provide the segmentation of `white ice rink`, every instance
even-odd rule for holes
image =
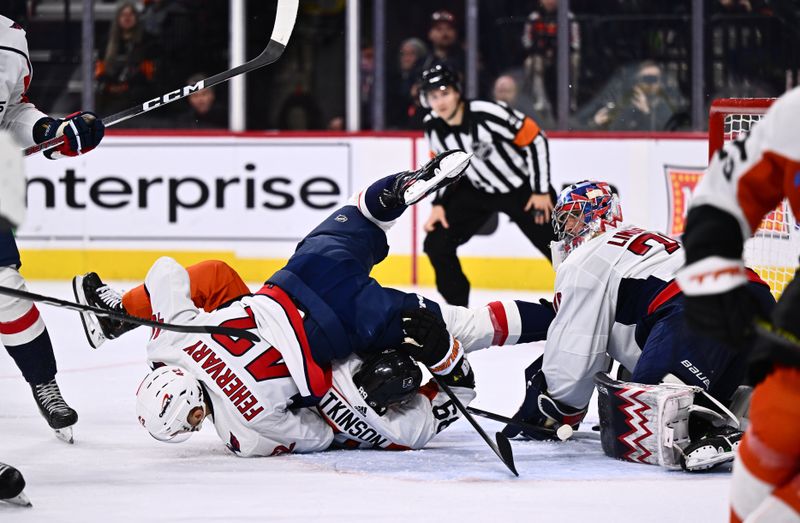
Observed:
[[[19,467],[28,482],[27,493],[35,506],[30,510],[0,503],[0,522],[303,521],[425,521],[461,523],[471,521],[516,522],[710,522],[727,520],[729,472],[717,472],[693,475],[612,460],[603,455],[599,441],[541,442],[511,441],[520,478],[514,478],[467,423],[462,420],[447,429],[424,450],[403,452],[369,451],[343,451],[242,460],[229,454],[209,425],[186,443],[173,445],[156,442],[138,425],[134,414],[135,390],[147,370],[144,360],[145,329],[139,329],[94,351],[86,343],[77,313],[39,305],[53,340],[59,365],[58,380],[66,400],[80,413],[73,446],[57,440],[38,412],[27,384],[5,351],[0,351],[0,460]],[[540,344],[490,350],[470,356],[476,372],[478,395],[474,406],[508,415],[513,413],[523,394],[523,368],[543,350]],[[71,299],[68,282],[30,282],[30,291]],[[534,298],[530,293],[473,291],[473,306],[497,298]],[[594,406],[581,430],[587,430],[598,419]],[[479,422],[491,433],[502,425],[479,418]]]

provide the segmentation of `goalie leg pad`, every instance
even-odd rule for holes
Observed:
[[[605,454],[621,460],[658,465],[671,469],[681,469],[682,449],[689,444],[689,418],[695,395],[701,388],[674,384],[649,385],[618,381],[603,373],[595,375],[595,384],[599,394],[598,398],[602,447]]]

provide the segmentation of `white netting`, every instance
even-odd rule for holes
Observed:
[[[766,216],[754,236],[746,242],[744,256],[746,264],[753,268],[770,286],[776,298],[780,295],[786,285],[794,276],[800,252],[800,228],[795,220],[788,201],[784,200],[777,208]],[[748,131],[751,125],[762,118],[764,114],[748,114],[745,108],[739,113],[726,115],[723,128],[723,135],[725,143],[735,138],[739,133]]]

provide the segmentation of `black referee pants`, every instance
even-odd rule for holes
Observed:
[[[444,206],[449,228],[446,229],[439,224],[425,238],[424,249],[435,271],[437,289],[450,305],[468,306],[470,283],[463,271],[456,253],[457,248],[467,242],[484,224],[493,213],[501,212],[507,215],[542,254],[551,260],[550,242],[555,239],[551,223],[535,224],[532,212],[525,212],[524,208],[532,193],[527,186],[506,194],[490,194],[477,190],[469,182],[461,181],[447,195],[447,200]],[[555,193],[551,186],[551,199],[555,202]]]

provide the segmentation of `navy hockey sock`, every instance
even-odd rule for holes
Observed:
[[[370,185],[366,190],[364,196],[364,202],[369,212],[375,219],[385,222],[390,222],[395,220],[401,216],[407,207],[401,204],[396,204],[390,207],[384,204],[385,199],[384,194],[393,190],[394,185],[397,175],[395,174],[380,179]]]
[[[27,382],[31,384],[36,384],[48,382],[54,378],[57,370],[55,358],[51,342],[47,330],[29,342],[15,346],[10,346],[6,347],[8,353],[15,361]]]

